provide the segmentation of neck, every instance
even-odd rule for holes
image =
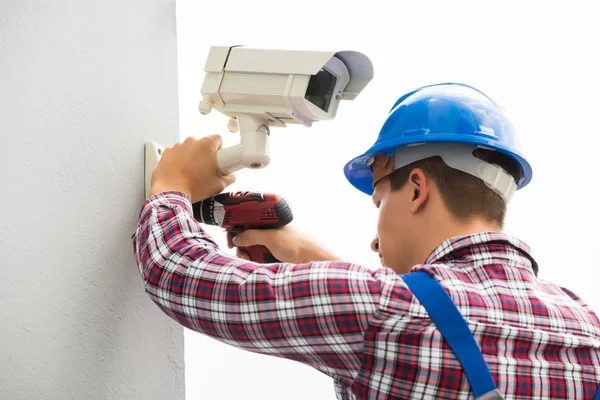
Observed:
[[[419,258],[417,263],[423,263],[432,252],[443,242],[451,237],[464,236],[479,233],[492,231],[499,232],[503,229],[495,223],[477,218],[464,222],[459,221],[449,216],[446,221],[437,221],[429,226],[429,228],[424,234],[424,238],[418,244],[418,250],[415,255]]]

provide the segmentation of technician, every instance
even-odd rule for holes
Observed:
[[[526,243],[502,232],[506,211],[513,194],[531,181],[532,168],[519,148],[515,130],[503,108],[479,90],[460,84],[437,84],[417,89],[398,98],[371,148],[345,165],[345,175],[353,186],[370,196],[379,210],[377,234],[370,247],[381,256],[382,268],[372,269],[342,260],[290,225],[276,230],[250,230],[238,235],[230,246],[265,245],[281,263],[259,264],[250,261],[240,248],[236,258],[221,250],[193,217],[191,203],[213,196],[234,182],[234,175],[220,176],[215,152],[223,145],[218,134],[197,140],[190,138],[165,150],[153,176],[151,196],[143,205],[133,240],[134,254],[149,297],[170,317],[190,329],[241,349],[302,362],[334,378],[337,399],[595,399],[600,383],[600,321],[594,312],[573,292],[538,277],[539,267]]]

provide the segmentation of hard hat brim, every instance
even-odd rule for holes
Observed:
[[[487,149],[493,149],[514,159],[519,163],[523,171],[522,179],[517,184],[517,190],[521,189],[527,185],[531,180],[532,176],[532,168],[523,155],[511,149],[507,148],[496,140],[485,136],[472,136],[466,137],[462,134],[437,134],[424,140],[423,136],[411,137],[402,137],[378,143],[372,147],[363,154],[349,161],[344,167],[344,173],[349,182],[356,188],[367,195],[372,195],[374,190],[372,185],[373,177],[370,161],[377,155],[383,153],[387,153],[392,156],[396,148],[412,145],[432,143],[467,144],[471,144],[478,145]]]

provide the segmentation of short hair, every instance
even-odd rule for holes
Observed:
[[[392,191],[401,190],[409,179],[411,171],[416,168],[422,169],[426,175],[434,181],[446,206],[451,214],[459,220],[465,222],[475,217],[480,217],[486,220],[497,224],[503,229],[507,209],[507,205],[503,198],[486,185],[481,179],[459,170],[449,167],[439,155],[414,162],[398,169],[389,175]],[[518,182],[522,175],[522,169],[517,161],[501,153],[491,150],[477,149],[473,152],[474,156],[492,164],[497,164],[512,176]]]

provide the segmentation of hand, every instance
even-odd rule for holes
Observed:
[[[342,261],[327,249],[314,241],[305,234],[288,224],[280,228],[274,229],[250,229],[236,235],[234,239],[228,234],[227,239],[229,248],[237,247],[236,252],[237,257],[244,259],[249,260],[248,253],[242,248],[257,245],[261,245],[266,246],[273,256],[282,262],[286,262],[299,264],[315,261]]]
[[[183,141],[165,149],[157,166],[152,175],[150,196],[167,191],[180,191],[190,196],[192,203],[206,199],[221,192],[235,181],[235,174],[222,175],[218,167],[216,152],[222,147],[222,138],[218,135],[211,135],[200,139],[189,137]]]

